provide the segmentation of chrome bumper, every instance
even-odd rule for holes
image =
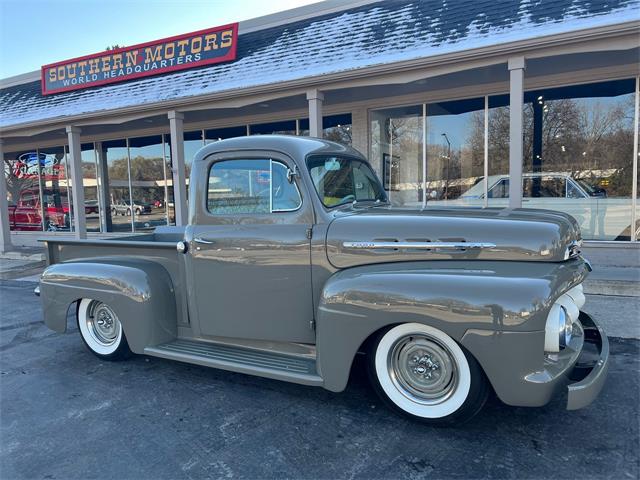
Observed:
[[[569,376],[572,382],[567,385],[567,410],[574,410],[582,408],[593,402],[600,392],[606,380],[609,360],[609,345],[607,337],[602,328],[595,323],[591,317],[581,311],[579,319],[584,329],[584,347],[578,359]]]
[[[39,297],[40,295],[40,286],[38,285],[34,290],[33,294]]]

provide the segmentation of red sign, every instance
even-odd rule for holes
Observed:
[[[238,23],[232,24],[159,40],[46,65],[41,67],[42,94],[45,95],[118,82],[211,64],[235,60],[237,47]]]

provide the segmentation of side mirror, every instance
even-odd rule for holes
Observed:
[[[287,171],[287,179],[290,184],[293,183],[294,177],[299,175],[297,165],[294,165],[293,169],[289,168]]]

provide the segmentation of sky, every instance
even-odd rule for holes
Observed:
[[[320,1],[318,0],[60,0],[0,0],[0,79],[40,69],[42,65],[102,51],[115,44],[127,46],[257,17]]]

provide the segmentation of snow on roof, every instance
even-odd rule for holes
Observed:
[[[420,58],[588,28],[626,22],[640,17],[640,0],[593,0],[589,2],[578,0],[477,0],[473,2],[438,0],[387,0],[268,29],[239,35],[237,61],[104,86],[47,96],[41,96],[40,81],[0,89],[0,128],[36,121],[53,120],[67,116],[104,111],[282,82],[389,63]]]

